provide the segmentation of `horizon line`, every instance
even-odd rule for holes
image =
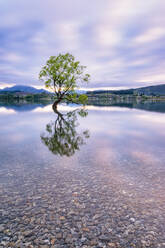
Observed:
[[[77,87],[77,90],[84,91],[96,91],[103,90],[101,91],[108,90],[123,90],[136,89],[146,87],[157,86],[161,85],[165,85],[165,83],[161,83],[157,84],[153,84],[140,86],[129,87],[125,86],[113,86],[105,87],[107,86],[103,87],[91,87],[87,88],[83,87]],[[16,84],[10,84],[4,83],[3,86],[0,86],[0,90],[7,88],[11,88],[12,87],[17,86],[32,87],[38,89],[43,89],[51,92],[48,88],[47,90],[44,86],[32,85],[34,84],[30,85]]]

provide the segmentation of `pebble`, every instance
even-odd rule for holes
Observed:
[[[4,225],[0,225],[0,232],[3,232],[5,228],[4,229]]]

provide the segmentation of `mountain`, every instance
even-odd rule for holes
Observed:
[[[140,94],[149,95],[165,95],[165,84],[161,84],[163,85],[159,85],[144,87],[136,89],[134,89],[134,93],[138,92],[136,93]]]
[[[11,92],[9,93],[20,92],[32,94],[36,94],[47,93],[47,94],[51,93],[43,89],[37,89],[33,87],[29,86],[20,85],[16,85],[12,87],[7,87],[3,89],[0,89],[0,93]]]
[[[82,90],[78,89],[79,90],[75,90],[77,94],[86,94],[87,91],[86,90]]]
[[[150,95],[161,96],[165,95],[165,84],[160,85],[150,86],[138,88],[135,89],[131,88],[133,89],[119,90],[102,90],[92,91],[88,91],[87,94],[96,94],[109,93],[118,95],[123,94],[127,94],[134,95],[132,94],[139,95],[148,95],[148,96]]]
[[[0,89],[0,94],[8,92],[9,93],[21,92],[25,93],[34,94],[39,94],[43,93],[52,94],[52,93],[43,89],[37,89],[33,87],[29,86],[20,85],[16,85],[12,87],[7,87],[3,89]],[[81,90],[77,90],[75,91],[79,94],[83,94],[87,91]]]
[[[79,94],[86,93],[90,95],[91,93],[92,95],[95,94],[107,93],[116,94],[128,94],[133,95],[131,94],[140,95],[159,95],[157,96],[165,95],[165,84],[161,84],[163,85],[159,85],[144,87],[134,89],[120,90],[101,90],[91,91],[77,90],[76,92]],[[0,94],[7,92],[10,93],[20,92],[32,94],[42,94],[40,93],[53,94],[43,89],[37,89],[33,87],[29,86],[20,85],[16,85],[12,87],[3,88],[5,89],[0,89]]]

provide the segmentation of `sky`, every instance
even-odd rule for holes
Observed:
[[[50,56],[68,52],[74,55],[82,64],[87,66],[87,72],[92,76],[89,84],[81,85],[81,88],[96,89],[120,89],[160,84],[165,83],[165,0],[88,0],[23,0],[0,0],[0,88],[17,84],[39,87],[43,87],[43,82],[38,81],[38,75],[42,67]]]

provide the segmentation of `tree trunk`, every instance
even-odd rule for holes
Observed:
[[[55,113],[57,110],[57,105],[61,102],[62,98],[60,98],[54,102],[52,106],[52,107]]]

